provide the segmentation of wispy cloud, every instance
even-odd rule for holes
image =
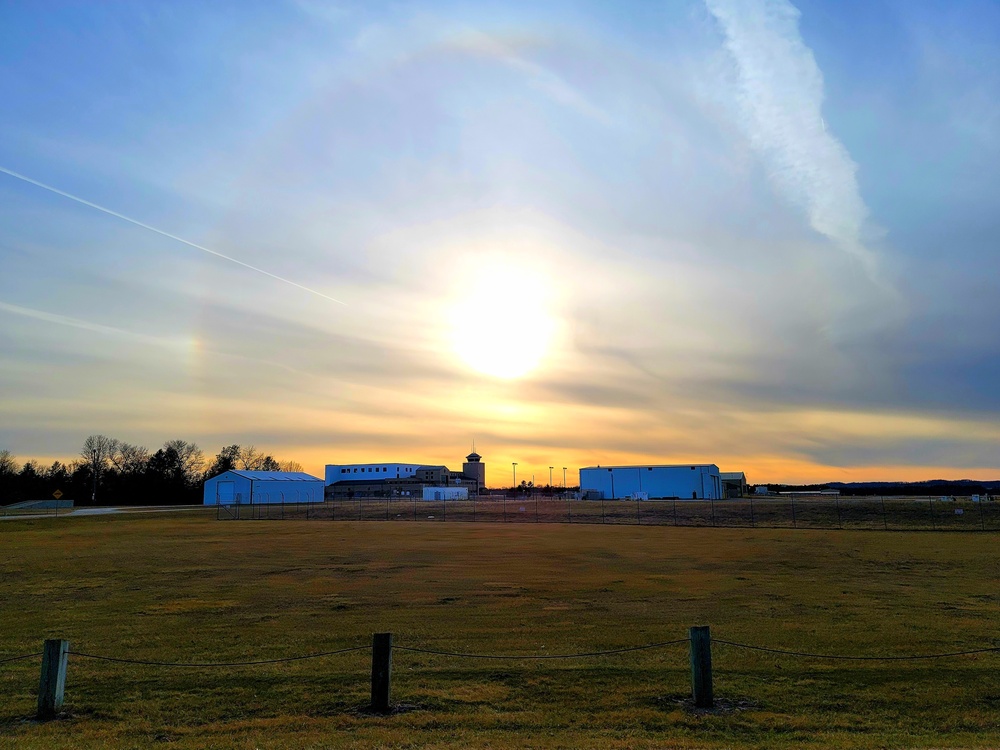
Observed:
[[[543,93],[556,103],[574,110],[580,114],[606,125],[611,124],[611,119],[606,111],[596,105],[579,90],[571,85],[562,77],[552,70],[519,54],[516,49],[499,38],[475,29],[466,29],[449,41],[455,49],[471,54],[495,60],[524,75],[531,86]]]
[[[0,301],[0,311],[45,322],[101,334],[123,337],[136,341],[155,346],[166,346],[172,348],[179,346],[181,342],[127,330],[72,317],[21,306]]]
[[[341,305],[345,303],[328,295],[306,286],[235,258],[167,232],[135,219],[29,177],[4,167],[0,165],[0,172],[20,180],[127,222],[167,238],[243,267],[270,278]]]
[[[868,213],[856,180],[857,166],[844,146],[828,130],[822,115],[824,81],[811,49],[804,42],[798,30],[799,11],[786,0],[705,0],[706,5],[723,29],[726,47],[737,63],[744,128],[752,144],[769,168],[773,182],[787,199],[805,208],[811,227],[861,262],[870,275],[875,276],[877,263],[874,253],[864,245],[863,232]]]

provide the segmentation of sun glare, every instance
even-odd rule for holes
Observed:
[[[480,269],[477,276],[463,291],[459,300],[451,309],[454,351],[474,370],[496,378],[509,379],[523,377],[539,367],[551,347],[555,325],[545,285],[525,274],[516,273],[509,265],[494,264]]]

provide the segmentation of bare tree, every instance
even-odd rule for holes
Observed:
[[[18,473],[18,467],[17,460],[9,450],[5,449],[0,450],[0,475],[12,475]]]
[[[301,464],[293,460],[290,460],[279,462],[279,470],[285,472],[303,472],[304,470]]]
[[[119,443],[117,439],[101,435],[90,435],[85,441],[80,454],[85,465],[91,473],[92,485],[91,503],[96,505],[96,495],[98,482],[107,468],[112,457],[118,448]]]
[[[142,473],[145,469],[150,456],[149,450],[142,446],[119,442],[116,446],[109,460],[119,473],[125,475],[137,475]]]
[[[176,451],[183,474],[188,482],[197,482],[203,470],[205,462],[203,452],[196,444],[181,440],[169,440],[164,445],[164,449]]]
[[[250,471],[272,471],[277,470],[277,463],[273,457],[258,450],[252,445],[240,448],[238,460],[239,468]]]
[[[240,447],[237,459],[237,467],[244,470],[258,470],[261,462],[263,462],[264,454],[252,445]]]

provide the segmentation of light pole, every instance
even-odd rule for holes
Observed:
[[[566,488],[566,473],[567,467],[562,467],[562,468],[564,475],[564,483],[563,487],[565,492]]]
[[[549,487],[551,493],[552,481],[552,471],[554,467],[550,466],[549,469],[550,476],[549,477]]]
[[[513,488],[516,493],[516,470],[517,462],[512,462],[513,480]]]

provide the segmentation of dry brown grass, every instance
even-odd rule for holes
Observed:
[[[221,523],[204,514],[8,521],[0,529],[0,656],[37,650],[44,637],[67,637],[76,651],[167,661],[224,661],[287,656],[366,643],[374,630],[393,631],[399,644],[478,653],[543,653],[587,651],[683,637],[689,625],[710,623],[717,638],[826,653],[906,654],[999,645],[995,627],[1000,609],[995,535],[844,532],[609,526],[279,522]],[[276,666],[196,670],[126,666],[71,658],[66,720],[40,725],[23,720],[33,712],[38,665],[34,662],[0,667],[0,748],[132,747],[587,747],[1000,747],[1000,654],[933,662],[847,663],[764,655],[716,646],[716,692],[731,710],[701,715],[687,709],[687,653],[683,647],[577,661],[507,662],[470,661],[396,652],[394,698],[417,709],[382,719],[357,712],[367,699],[367,653]]]

